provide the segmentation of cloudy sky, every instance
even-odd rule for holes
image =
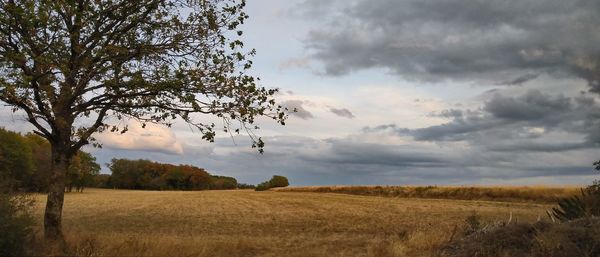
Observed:
[[[279,102],[297,109],[285,127],[261,119],[262,129],[256,132],[266,140],[265,154],[259,156],[244,136],[232,137],[222,134],[214,144],[205,142],[185,124],[179,123],[170,129],[154,126],[143,129],[132,124],[129,132],[123,136],[108,134],[98,136],[104,145],[102,149],[87,148],[104,164],[112,158],[141,158],[178,164],[183,163],[204,167],[212,173],[233,176],[246,183],[259,183],[274,174],[286,175],[293,185],[360,184],[568,184],[588,183],[595,177],[591,164],[600,157],[600,5],[600,1],[594,0],[338,0],[250,0],[247,10],[251,20],[244,26],[246,47],[257,49],[254,71],[262,80],[263,86],[280,88]],[[8,128],[25,131],[29,128],[19,115],[4,112],[1,123]]]

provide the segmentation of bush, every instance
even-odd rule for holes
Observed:
[[[255,189],[255,186],[251,184],[239,183],[238,182],[237,188],[240,189]]]
[[[268,181],[264,182],[263,182],[259,184],[255,187],[255,191],[264,191],[270,189],[270,185],[269,185]]]
[[[283,176],[282,176],[274,175],[269,182],[271,188],[280,187],[284,187],[289,186],[289,182],[287,178]]]
[[[22,194],[14,194],[0,191],[0,256],[21,256],[25,255],[25,248],[33,239],[33,235],[34,219],[30,213],[30,210],[33,204],[33,200],[27,196]]]
[[[600,217],[600,181],[597,180],[591,185],[581,190],[581,195],[561,199],[558,203],[558,207],[554,207],[548,214],[552,218],[558,219],[559,221],[563,222],[586,217]],[[594,163],[595,169],[600,171],[600,161]]]
[[[256,186],[255,191],[263,191],[267,190],[271,188],[280,187],[285,187],[289,185],[289,182],[287,178],[283,176],[275,175],[268,181],[266,181],[261,183]]]
[[[460,239],[450,242],[443,247],[438,256],[467,257],[477,256],[482,257],[501,257],[505,256],[520,257],[559,257],[582,256],[600,256],[600,219],[596,218],[574,220],[567,223],[558,223],[538,222],[533,224],[521,223],[508,224],[504,223],[489,224],[482,227],[480,231],[471,234]]]

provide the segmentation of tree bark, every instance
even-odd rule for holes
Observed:
[[[64,241],[62,230],[62,210],[64,201],[65,185],[65,178],[70,161],[70,158],[67,149],[53,144],[52,147],[52,154],[51,175],[49,181],[49,188],[45,212],[44,219],[44,234],[46,239]]]

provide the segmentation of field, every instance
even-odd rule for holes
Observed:
[[[466,217],[476,212],[486,221],[507,220],[512,211],[514,221],[536,221],[540,216],[545,219],[545,211],[552,205],[532,203],[397,198],[336,194],[319,194],[315,193],[235,190],[229,191],[196,191],[192,192],[174,191],[140,191],[89,189],[82,193],[72,193],[66,194],[63,218],[66,235],[73,254],[87,256],[430,256],[439,245],[449,240],[456,226],[462,226]],[[45,199],[45,195],[37,195],[36,215],[41,221]]]
[[[555,203],[560,199],[580,194],[581,186],[548,187],[546,186],[489,186],[485,187],[481,186],[307,186],[303,187],[292,187],[278,188],[272,189],[281,192],[307,192],[330,193],[337,193],[357,195],[411,198],[449,199],[462,200],[478,200],[501,201],[533,202],[542,203]]]

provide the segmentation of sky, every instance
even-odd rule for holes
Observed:
[[[176,164],[190,164],[205,168],[213,174],[233,176],[243,183],[259,183],[276,174],[288,177],[292,185],[458,185],[586,184],[599,177],[591,165],[600,157],[600,2],[596,0],[487,0],[483,1],[447,0],[249,0],[246,11],[251,17],[243,27],[245,47],[257,49],[252,73],[261,78],[262,86],[281,89],[276,99],[283,105],[297,110],[282,127],[267,119],[258,119],[262,129],[255,132],[266,142],[264,155],[251,148],[248,137],[219,134],[215,143],[205,142],[184,123],[178,122],[171,128],[152,125],[144,129],[133,123],[126,135],[102,134],[97,136],[103,148],[85,148],[103,164],[114,158],[145,159]],[[23,121],[22,114],[3,111],[0,120],[5,128],[26,132],[32,128]]]

